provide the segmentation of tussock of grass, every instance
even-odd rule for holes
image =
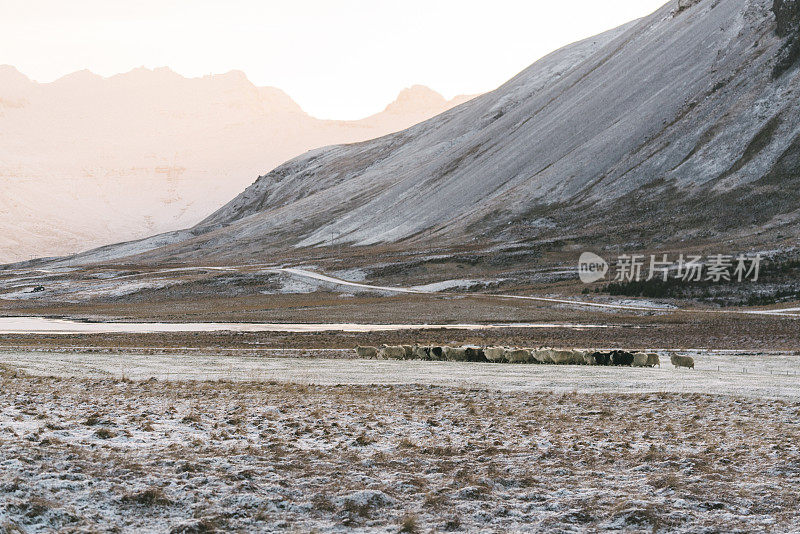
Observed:
[[[127,494],[122,497],[123,502],[136,504],[148,507],[157,506],[163,506],[168,505],[172,502],[160,488],[151,487],[137,492]]]
[[[400,523],[400,528],[399,532],[403,533],[412,534],[416,534],[421,531],[419,529],[418,519],[416,515],[412,513],[410,513],[403,516]]]
[[[96,431],[95,432],[95,436],[101,439],[110,439],[116,437],[116,435],[112,430],[105,428],[100,428]]]

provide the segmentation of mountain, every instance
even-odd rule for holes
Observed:
[[[319,120],[306,114],[285,92],[273,87],[256,87],[239,71],[188,80],[167,68],[139,69],[105,78],[84,69],[43,85],[32,81],[11,66],[0,66],[0,261],[10,261],[39,256],[73,253],[100,245],[137,238],[195,224],[247,186],[252,177],[310,149],[335,143],[349,143],[377,137],[406,128],[452,107],[463,99],[448,101],[429,89],[417,86],[404,92],[385,111],[358,121]]]
[[[423,121],[437,114],[436,111],[452,108],[473,98],[473,96],[459,95],[448,101],[440,94],[427,87],[419,85],[415,85],[401,91],[396,100],[388,105],[382,112],[367,118],[361,122],[369,123],[384,120],[388,117],[404,118],[404,120],[417,119],[413,124]]]
[[[796,48],[798,18],[796,2],[788,0],[673,0],[649,16],[596,37],[566,47],[542,59],[499,88],[401,132],[366,142],[321,148],[295,158],[260,177],[232,201],[189,230],[83,255],[83,262],[140,253],[137,261],[260,261],[281,252],[326,246],[359,245],[413,251],[435,245],[441,250],[466,246],[488,249],[547,242],[637,248],[704,243],[725,244],[725,250],[798,245],[800,210],[800,84]]]

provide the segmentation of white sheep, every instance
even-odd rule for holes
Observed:
[[[498,362],[503,360],[506,349],[503,347],[485,347],[483,350],[486,357],[488,361],[493,362]]]
[[[694,361],[692,357],[687,356],[683,356],[675,354],[671,354],[670,358],[671,362],[676,368],[683,367],[694,369]]]
[[[394,346],[382,345],[378,353],[381,359],[404,359],[406,354],[405,350],[403,346]]]
[[[357,346],[355,350],[356,350],[357,356],[362,359],[373,359],[377,358],[378,350],[375,346]]]
[[[508,362],[513,363],[529,363],[532,358],[531,351],[524,349],[516,349],[509,349],[505,351],[505,358]]]
[[[637,352],[633,354],[633,361],[632,366],[637,367],[644,367],[648,366],[648,355],[643,352]]]

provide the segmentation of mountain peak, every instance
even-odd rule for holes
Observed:
[[[413,113],[442,108],[446,102],[445,98],[437,92],[423,85],[414,85],[401,91],[395,101],[389,104],[384,111],[391,113]]]
[[[0,90],[4,90],[10,88],[16,88],[30,86],[35,83],[13,66],[3,64],[5,65],[0,65]]]
[[[0,64],[0,76],[3,80],[9,77],[20,77],[25,79],[29,79],[25,75],[21,73],[18,69],[11,65],[5,64]]]
[[[211,75],[211,78],[214,79],[230,81],[238,82],[251,83],[244,72],[235,68],[224,73]]]
[[[445,101],[443,96],[429,87],[422,85],[416,84],[404,89],[399,93],[397,100],[401,101],[409,99],[429,99],[439,101]]]
[[[10,107],[20,107],[26,103],[31,93],[36,87],[36,83],[20,72],[15,67],[8,65],[0,65],[0,108]]]
[[[83,69],[63,76],[52,82],[52,84],[60,85],[73,84],[92,83],[102,81],[103,77],[87,69]]]
[[[130,71],[112,76],[111,79],[116,79],[140,81],[160,80],[164,81],[169,80],[180,80],[185,78],[168,67],[164,66],[151,69],[143,66],[141,66],[130,70]]]

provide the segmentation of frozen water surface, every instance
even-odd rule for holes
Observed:
[[[129,333],[196,332],[212,332],[221,331],[244,332],[317,332],[328,331],[361,332],[430,329],[454,329],[465,330],[511,328],[565,328],[574,329],[597,328],[608,328],[601,324],[514,323],[484,324],[369,324],[347,323],[225,323],[203,322],[188,323],[172,322],[89,322],[41,317],[0,317],[0,334],[35,334],[39,333],[58,334]]]

